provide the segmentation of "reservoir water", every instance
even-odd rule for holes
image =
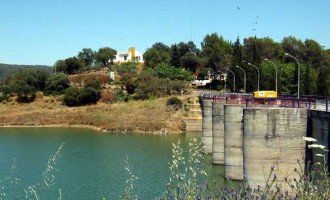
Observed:
[[[161,196],[165,191],[170,175],[169,163],[172,158],[172,144],[180,140],[184,149],[188,149],[188,143],[193,137],[200,138],[202,134],[173,135],[169,136],[159,135],[132,135],[99,133],[88,129],[66,128],[0,128],[0,199],[25,199],[27,194],[33,200],[34,190],[40,199],[58,199],[60,189],[62,198],[71,200],[78,199],[119,199],[124,192],[126,182],[129,178],[125,169],[127,159],[132,173],[139,178],[134,183],[134,188],[131,193],[143,199],[154,199]],[[211,156],[206,156],[204,169],[208,174],[208,180],[214,180],[219,183],[223,182],[224,166],[212,165]],[[44,173],[50,156],[54,155],[62,144],[64,144],[55,163],[50,165],[56,169],[50,169],[49,178],[53,184],[48,188],[44,182],[45,177]]]

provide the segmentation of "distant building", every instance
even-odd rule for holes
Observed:
[[[135,62],[139,63],[143,63],[143,55],[133,47],[132,47],[127,50],[129,51],[124,52],[120,52],[115,55],[113,60],[111,60],[115,63]]]

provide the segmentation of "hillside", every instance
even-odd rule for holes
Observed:
[[[100,103],[93,105],[74,107],[69,107],[63,106],[60,97],[44,96],[40,95],[34,102],[27,104],[20,104],[14,101],[0,104],[0,127],[25,126],[43,127],[41,126],[59,127],[75,126],[92,128],[108,132],[123,133],[165,134],[181,134],[186,129],[182,120],[184,109],[175,109],[166,105],[167,98],[159,98],[143,101],[133,101],[110,104]],[[192,96],[178,96],[185,102]]]
[[[22,70],[30,68],[40,68],[44,69],[44,68],[50,71],[53,69],[49,66],[43,65],[18,65],[6,64],[0,63],[0,83],[2,82],[8,77]]]

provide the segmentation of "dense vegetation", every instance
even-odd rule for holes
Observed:
[[[47,71],[51,72],[52,68],[50,66],[38,65],[16,65],[6,64],[0,63],[0,83],[6,80],[6,78],[18,72],[29,68],[42,69],[47,69]]]
[[[246,92],[252,92],[257,90],[258,73],[260,77],[260,90],[275,90],[276,76],[277,73],[278,90],[279,94],[296,94],[298,89],[298,75],[299,73],[300,95],[315,95],[330,96],[330,50],[324,50],[321,44],[308,38],[304,42],[292,36],[286,37],[280,42],[276,42],[269,38],[259,38],[253,37],[245,38],[242,44],[238,37],[234,43],[227,41],[216,33],[206,35],[201,43],[201,50],[192,42],[182,42],[168,46],[160,42],[154,44],[144,52],[144,65],[133,62],[122,64],[115,64],[111,61],[117,52],[108,46],[95,51],[89,48],[82,49],[76,56],[57,61],[53,67],[55,74],[51,74],[49,68],[38,68],[21,70],[16,74],[11,74],[0,87],[0,100],[8,100],[12,96],[16,96],[17,102],[29,102],[34,100],[36,92],[43,91],[45,95],[55,95],[64,94],[63,102],[67,105],[72,106],[84,105],[97,102],[103,96],[108,96],[106,102],[128,100],[132,98],[145,99],[181,93],[185,91],[190,81],[194,80],[193,75],[199,79],[212,78],[211,89],[226,89],[230,92],[236,92],[243,91],[244,85],[243,73],[246,72]],[[87,71],[95,71],[106,68],[106,73],[91,77],[81,74]],[[98,80],[100,86],[86,88],[85,84],[89,81],[88,79]],[[109,81],[117,85],[116,91],[105,92],[101,90],[107,88]],[[109,80],[108,71],[115,72],[116,76],[115,80]],[[230,70],[234,73],[228,73],[227,79],[223,79],[221,75],[226,74]],[[236,86],[234,89],[233,74],[236,78]],[[242,70],[234,66],[239,66]],[[55,73],[63,73],[58,75]]]
[[[310,95],[314,94],[326,96],[330,96],[330,50],[324,50],[322,45],[311,39],[306,39],[304,42],[292,36],[286,37],[280,42],[276,42],[269,38],[260,38],[252,37],[246,38],[242,41],[238,38],[234,43],[227,41],[222,37],[215,33],[205,36],[201,44],[201,49],[197,49],[193,42],[175,44],[169,47],[161,43],[156,43],[144,53],[144,57],[146,65],[152,67],[156,67],[158,62],[162,62],[176,67],[180,67],[191,71],[197,76],[203,78],[208,74],[213,74],[214,78],[219,77],[229,69],[234,72],[236,79],[236,88],[234,92],[242,91],[244,82],[243,75],[243,71],[234,66],[242,67],[246,73],[246,92],[257,91],[257,78],[258,74],[256,69],[248,64],[249,63],[256,66],[260,72],[260,90],[275,90],[275,79],[276,65],[278,73],[278,92],[281,94],[297,94],[298,72],[298,68],[300,68],[300,94]],[[233,91],[233,77],[232,73],[228,73],[226,84],[230,91]],[[223,80],[219,79],[212,85],[214,89],[219,88],[224,88],[225,84]],[[296,58],[299,62],[299,66],[294,58],[285,55],[285,52]]]

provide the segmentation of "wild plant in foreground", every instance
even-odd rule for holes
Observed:
[[[299,163],[300,169],[293,170],[299,175],[299,179],[285,180],[285,181],[290,187],[295,194],[301,199],[330,199],[330,182],[327,162],[326,157],[329,151],[325,149],[325,146],[317,144],[311,144],[317,141],[316,139],[307,137],[302,138],[307,142],[307,147],[312,150],[318,161],[313,164],[308,163],[305,170],[303,169],[299,160],[297,162]]]
[[[203,164],[204,154],[202,151],[202,141],[198,141],[195,137],[189,144],[189,148],[186,152],[182,149],[180,140],[175,144],[173,144],[172,153],[172,160],[170,164],[169,162],[171,174],[169,183],[167,185],[167,189],[164,195],[163,199],[187,199],[194,198],[201,195],[204,191],[204,185],[199,183],[203,183],[203,176],[205,180],[207,175],[203,168]]]
[[[167,185],[167,190],[161,199],[180,199],[184,200],[195,199],[225,199],[229,200],[250,199],[258,200],[267,199],[289,200],[304,199],[308,199],[315,200],[319,199],[326,200],[330,198],[330,181],[326,163],[326,155],[319,153],[314,154],[318,157],[323,159],[322,160],[306,168],[311,170],[305,170],[302,164],[298,161],[300,168],[293,171],[292,173],[298,173],[300,178],[286,179],[282,182],[278,182],[274,166],[272,166],[270,172],[266,177],[266,182],[264,187],[251,188],[246,180],[238,186],[219,186],[210,184],[206,182],[199,184],[203,181],[201,175],[207,175],[201,168],[201,162],[204,156],[201,151],[202,147],[201,144],[198,144],[196,139],[191,143],[189,145],[189,149],[186,153],[181,147],[180,140],[177,144],[173,144],[172,154],[172,161],[170,165],[171,174],[170,181]],[[324,146],[316,144],[310,144],[307,146],[315,151],[317,150],[327,154],[328,152]],[[315,142],[316,140],[312,138],[303,138],[309,142]],[[285,187],[286,183],[289,187]]]
[[[46,190],[48,189],[55,184],[55,172],[59,170],[55,167],[57,159],[62,155],[60,153],[64,145],[64,142],[58,149],[55,154],[50,156],[45,167],[45,169],[43,173],[43,182],[41,183],[38,182],[35,184],[28,186],[28,188],[24,190],[26,199],[32,199],[39,200],[40,198],[38,194],[38,191],[41,190]],[[60,188],[59,191],[59,195],[58,199],[61,200],[62,198],[62,193]]]
[[[124,200],[138,199],[137,196],[134,199],[132,196],[131,191],[133,190],[134,186],[134,181],[138,179],[138,177],[133,174],[131,170],[131,168],[128,157],[127,157],[125,161],[125,167],[126,173],[128,177],[128,179],[126,181],[126,186],[124,192],[124,193],[120,198]]]

